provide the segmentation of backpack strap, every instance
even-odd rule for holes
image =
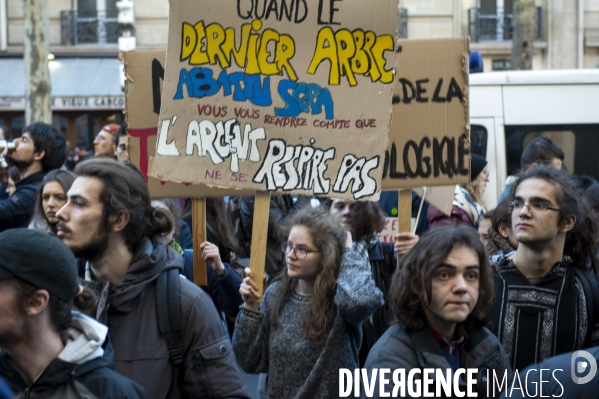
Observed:
[[[156,299],[157,317],[159,330],[162,337],[166,343],[170,353],[170,358],[172,366],[172,378],[168,393],[167,398],[171,397],[174,385],[178,383],[179,377],[179,373],[183,358],[182,347],[182,321],[180,301],[180,284],[179,269],[173,268],[162,272],[156,280]]]
[[[597,280],[589,273],[581,270],[575,267],[573,267],[575,275],[582,284],[586,300],[587,314],[589,322],[589,327],[585,341],[585,347],[590,346],[590,340],[595,323],[599,320],[599,316],[597,313],[599,310],[599,286]]]

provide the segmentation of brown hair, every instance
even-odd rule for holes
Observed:
[[[152,198],[152,201],[158,201],[162,203],[169,211],[169,216],[172,217],[173,223],[175,227],[174,237],[176,238],[179,234],[181,230],[181,225],[180,221],[181,217],[181,207],[179,201],[179,199],[175,198]]]
[[[332,327],[337,313],[337,309],[334,300],[341,259],[344,252],[345,242],[345,231],[335,219],[323,209],[319,208],[306,207],[290,217],[281,229],[281,235],[286,238],[293,226],[303,226],[308,229],[314,242],[321,254],[320,266],[321,270],[316,279],[314,286],[314,295],[309,313],[302,326],[303,337],[311,340],[321,346],[325,341]],[[269,322],[275,327],[280,326],[280,315],[284,307],[291,298],[297,284],[297,279],[290,278],[287,273],[280,273],[278,283],[274,288],[273,298],[269,303],[267,311]]]
[[[228,210],[227,212],[226,204],[223,198],[206,198],[206,214],[207,226],[210,230],[216,240],[215,244],[219,247],[219,250],[222,260],[231,263],[231,251],[233,251],[236,255],[240,253],[240,249],[237,238],[234,233],[233,226]]]
[[[352,220],[349,221],[348,231],[352,232],[352,237],[354,241],[360,241],[369,236],[378,233],[383,230],[385,223],[385,215],[379,208],[378,203],[370,201],[355,201],[351,203],[352,216]],[[334,201],[330,198],[325,201],[323,205],[327,212],[329,212]]]
[[[18,167],[13,165],[13,166],[9,168],[7,173],[9,178],[13,180],[14,183],[16,183],[20,181],[20,172]]]
[[[83,288],[82,292],[76,296],[72,301],[68,302],[58,299],[54,296],[50,296],[49,305],[50,315],[50,319],[55,331],[61,336],[63,343],[65,343],[68,336],[68,329],[70,325],[72,317],[71,313],[74,307],[84,313],[89,314],[95,306],[96,296],[89,288]],[[24,312],[27,305],[38,289],[32,285],[18,278],[13,278],[2,281],[12,286],[16,291],[18,298],[19,311]]]
[[[597,220],[593,216],[590,206],[580,193],[576,182],[565,173],[547,166],[540,166],[520,175],[513,187],[511,198],[513,198],[518,187],[522,182],[528,179],[540,179],[552,184],[555,188],[556,198],[559,210],[559,221],[560,225],[566,218],[574,216],[576,220],[573,228],[567,232],[564,248],[564,254],[572,259],[572,265],[584,271],[591,271],[599,277],[599,259],[597,254],[599,250],[599,228]]]
[[[68,191],[76,178],[76,175],[72,172],[61,169],[57,169],[51,171],[46,174],[38,191],[36,204],[33,216],[32,217],[32,223],[35,229],[44,230],[47,226],[53,234],[56,234],[56,224],[49,224],[43,208],[43,190],[46,184],[50,182],[58,182],[61,186],[65,194],[65,199]]]
[[[206,226],[212,237],[219,249],[219,253],[223,261],[229,263],[241,254],[242,250],[238,239],[236,235],[230,212],[227,208],[227,204],[222,196],[215,198],[206,198]],[[183,218],[192,216],[192,199],[186,199],[183,211]],[[232,251],[235,257],[232,257]]]
[[[102,192],[99,199],[103,206],[103,222],[105,226],[109,225],[108,221],[110,217],[118,212],[126,212],[129,216],[129,220],[124,230],[125,242],[131,251],[135,252],[137,245],[143,237],[166,234],[173,230],[174,226],[172,215],[170,218],[165,209],[152,208],[148,189],[144,177],[135,166],[128,164],[123,164],[113,159],[105,157],[97,157],[82,162],[76,166],[75,173],[81,177],[94,177],[103,182]]]
[[[396,313],[398,322],[410,329],[417,330],[423,328],[426,324],[424,309],[430,304],[432,297],[432,277],[434,272],[445,260],[454,248],[471,248],[477,255],[480,267],[478,300],[474,308],[462,325],[468,330],[486,325],[488,314],[491,308],[493,300],[493,276],[482,245],[476,231],[469,226],[462,226],[455,227],[444,227],[433,229],[423,235],[415,246],[401,260],[400,267],[393,275],[388,300],[392,308]]]
[[[461,184],[461,187],[465,189],[471,196],[473,200],[484,208],[484,202],[483,198],[484,190],[482,184],[479,180],[475,178],[474,180],[466,184]]]

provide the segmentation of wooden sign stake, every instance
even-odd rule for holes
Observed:
[[[421,215],[421,214],[425,200],[427,191],[426,185],[423,189],[423,193],[421,197],[421,200],[417,216],[413,226],[411,230],[412,230],[412,234],[416,234],[416,232]]]
[[[270,199],[270,192],[256,192],[255,198],[254,209],[251,247],[250,268],[254,276],[254,281],[257,286],[261,302],[264,289],[263,284],[267,242]]]
[[[192,200],[193,237],[193,252],[194,274],[194,284],[201,286],[208,286],[207,277],[206,263],[202,256],[202,252],[200,249],[200,244],[207,240],[206,229],[206,198]]]
[[[398,218],[398,233],[405,232],[411,232],[411,219],[412,197],[411,189],[399,190]],[[399,269],[399,266],[402,256],[398,255],[397,266]]]

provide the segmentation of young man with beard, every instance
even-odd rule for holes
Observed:
[[[14,140],[15,148],[9,155],[10,160],[19,168],[21,180],[16,183],[16,192],[8,199],[0,200],[0,231],[16,227],[27,227],[35,207],[37,192],[46,173],[51,170],[60,168],[65,162],[68,151],[65,138],[60,135],[52,126],[44,123],[35,123],[25,127],[24,132],[20,138]]]
[[[521,371],[531,364],[541,362],[553,356],[599,344],[599,322],[597,306],[593,306],[598,292],[596,277],[599,263],[597,257],[597,224],[586,203],[578,193],[574,182],[562,172],[547,166],[542,166],[529,171],[520,176],[516,183],[508,209],[510,213],[513,233],[519,243],[516,252],[494,258],[498,272],[495,284],[495,299],[491,314],[492,330],[500,340],[509,358],[512,368]]]
[[[57,226],[57,235],[80,259],[80,273],[98,293],[99,298],[95,315],[98,320],[108,325],[115,351],[115,370],[141,384],[150,398],[183,397],[248,398],[235,362],[230,342],[225,335],[211,298],[198,287],[184,279],[180,279],[180,306],[182,323],[181,366],[174,368],[169,355],[169,348],[159,331],[157,308],[157,279],[166,269],[183,269],[184,259],[174,250],[165,244],[161,234],[172,231],[174,220],[161,209],[151,207],[149,192],[143,177],[135,167],[106,158],[95,158],[79,164],[75,170],[78,176],[68,193],[68,202],[56,215],[60,221]]]
[[[108,328],[89,317],[71,308],[88,309],[95,303],[93,294],[79,286],[75,259],[70,249],[52,235],[34,230],[20,228],[0,233],[0,332],[0,373],[7,381],[17,397],[56,398],[146,398],[142,386],[112,371],[113,353],[107,333]]]

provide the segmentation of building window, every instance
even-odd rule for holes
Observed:
[[[408,13],[407,9],[403,8],[399,10],[399,24],[398,37],[401,38],[407,38],[408,36]]]
[[[473,8],[469,10],[468,17],[468,32],[470,37],[473,42],[491,41],[508,41],[512,40],[513,34],[513,13],[511,8],[496,7],[494,8]],[[535,40],[542,40],[542,8],[537,6],[536,13],[536,31]]]
[[[118,13],[116,6],[116,0],[76,0],[76,6],[71,10],[65,10],[61,11],[61,45],[71,45],[95,43],[101,44],[112,43],[117,43],[120,35],[117,19]]]

